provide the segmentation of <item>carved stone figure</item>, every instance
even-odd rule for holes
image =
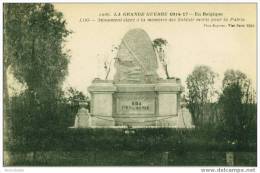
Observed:
[[[142,29],[133,29],[128,32],[124,36],[120,45],[119,48],[116,60],[115,65],[117,71],[114,77],[115,83],[153,83],[158,80],[158,76],[156,72],[158,67],[156,55],[154,50],[152,44],[151,40],[146,32]]]

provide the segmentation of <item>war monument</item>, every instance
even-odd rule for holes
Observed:
[[[143,127],[173,127],[178,128],[178,113],[180,109],[180,95],[182,91],[181,81],[177,78],[169,79],[160,79],[157,73],[158,65],[156,54],[152,44],[152,42],[147,33],[142,29],[132,29],[125,34],[119,47],[115,63],[116,72],[114,76],[114,80],[108,80],[94,79],[91,85],[87,88],[91,95],[91,127],[113,127],[120,126]],[[85,127],[89,126],[88,122]]]

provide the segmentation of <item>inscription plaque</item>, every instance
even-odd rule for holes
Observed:
[[[129,94],[119,94],[115,97],[117,97],[116,101],[117,101],[116,113],[119,114],[143,114],[141,115],[148,114],[155,114],[155,96],[153,93],[152,95],[146,94],[131,94],[127,93]]]

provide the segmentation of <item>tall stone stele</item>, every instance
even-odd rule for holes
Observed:
[[[92,84],[88,89],[91,94],[91,105],[92,125],[103,127],[120,126],[124,125],[131,126],[144,126],[177,127],[178,111],[180,108],[180,94],[182,90],[180,79],[170,79],[164,80],[159,78],[157,73],[158,65],[156,54],[152,44],[152,42],[147,33],[141,29],[132,29],[125,34],[119,47],[119,48],[115,63],[116,73],[113,81],[97,79],[93,80]]]

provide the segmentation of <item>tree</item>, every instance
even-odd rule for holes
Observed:
[[[227,70],[225,73],[222,85],[223,86],[222,93],[220,96],[219,101],[222,111],[222,129],[224,130],[226,139],[227,141],[231,141],[233,143],[244,144],[248,142],[248,135],[251,129],[255,129],[253,123],[256,119],[256,115],[255,98],[254,91],[251,85],[251,82],[245,74],[239,71],[231,70]]]
[[[156,38],[158,39],[153,40],[153,46],[156,54],[160,61],[162,65],[167,79],[168,79],[172,78],[169,76],[168,69],[167,58],[165,52],[165,47],[166,47],[168,43],[167,40],[160,38]]]
[[[87,109],[90,109],[90,102],[89,97],[85,96],[83,92],[79,91],[78,90],[71,87],[67,90],[66,94],[67,96],[67,101],[70,105],[72,109],[72,112],[76,114],[79,108],[79,103],[82,102],[86,102],[88,106],[87,105]]]
[[[88,99],[88,97],[84,95],[84,93],[80,91],[78,91],[78,90],[71,87],[69,87],[67,91],[67,100],[68,98],[69,102],[78,101],[87,101]]]
[[[36,3],[20,4],[8,3],[4,5],[4,41],[4,63],[5,69],[10,68],[16,79],[27,86],[27,88],[24,93],[20,94],[20,99],[16,99],[16,102],[12,102],[12,110],[15,111],[11,118],[14,131],[14,135],[20,135],[19,131],[25,130],[23,134],[24,140],[30,141],[32,142],[27,144],[33,144],[32,138],[34,141],[34,147],[39,149],[50,135],[46,136],[47,135],[56,128],[59,121],[58,106],[60,98],[62,94],[61,85],[67,74],[69,59],[67,52],[64,52],[63,45],[65,39],[71,32],[66,29],[66,22],[63,18],[62,13],[56,11],[52,4],[44,4]],[[24,126],[19,126],[19,124],[16,120],[21,118]],[[22,113],[19,114],[18,108],[25,109]],[[3,83],[7,84],[7,77]]]
[[[65,27],[66,22],[63,18],[62,13],[55,11],[53,5],[49,4],[5,4],[8,15],[5,17],[6,23],[6,37],[8,38],[6,47],[10,50],[9,56],[4,57],[7,65],[11,66],[12,71],[17,79],[22,83],[25,83],[30,91],[39,93],[42,88],[46,88],[49,92],[59,88],[67,73],[68,55],[63,52],[63,45],[64,39],[70,32]]]
[[[248,103],[255,103],[255,99],[254,92],[255,92],[252,86],[251,80],[247,77],[247,75],[242,72],[238,70],[227,70],[224,75],[224,78],[222,82],[222,87],[223,89],[228,86],[233,84],[237,84],[241,87],[243,94],[243,102],[247,104]]]
[[[213,97],[216,93],[216,91],[214,87],[215,79],[217,75],[216,73],[212,71],[210,67],[206,66],[198,66],[193,70],[192,74],[188,75],[186,82],[188,91],[187,98],[188,103],[188,107],[191,113],[194,125],[197,127],[201,125],[202,124],[205,113],[204,109],[207,104],[211,102]]]
[[[10,128],[11,130],[10,123],[10,115],[8,111],[9,109],[9,95],[8,90],[7,75],[8,67],[10,66],[7,60],[8,60],[9,54],[10,54],[9,50],[12,50],[6,46],[11,46],[6,43],[8,43],[8,39],[6,35],[6,21],[7,20],[4,20],[3,37],[3,44],[5,45],[3,48],[3,69],[3,104],[4,122],[4,143],[8,142],[11,137],[11,135]],[[3,8],[4,8],[3,12],[4,18],[5,19],[7,18],[8,13],[10,13],[7,9],[6,5],[4,4]]]

